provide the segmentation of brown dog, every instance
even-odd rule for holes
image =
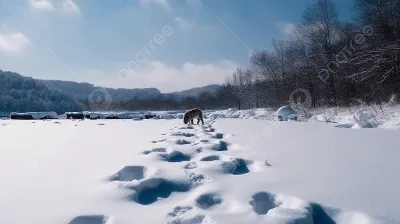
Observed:
[[[204,126],[203,114],[201,110],[202,109],[196,108],[193,109],[189,110],[185,112],[184,117],[184,123],[187,124],[190,122],[190,124],[193,124],[193,119],[197,119],[196,118],[198,119],[197,125],[201,121]]]

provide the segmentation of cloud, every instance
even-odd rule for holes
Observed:
[[[87,77],[87,81],[91,82],[97,85],[118,88],[147,88],[154,87],[159,89],[163,92],[169,92],[181,90],[212,84],[221,84],[225,82],[226,78],[231,76],[235,70],[240,65],[228,60],[223,60],[213,63],[204,63],[198,64],[187,62],[179,66],[170,65],[159,61],[150,61],[146,64],[141,65],[139,69],[127,71],[129,69],[124,69],[119,73],[111,76],[107,73],[100,75],[101,72],[93,72],[82,74],[83,76]]]
[[[172,10],[172,9],[168,3],[167,0],[140,0],[140,5],[145,7],[149,7],[150,5],[155,4],[161,6],[166,9],[168,10]]]
[[[296,25],[292,23],[282,22],[277,22],[276,24],[281,30],[286,37],[294,36],[292,35],[294,34],[296,27]]]
[[[194,24],[185,19],[181,17],[176,17],[174,18],[175,22],[179,25],[179,27],[187,29],[194,27]]]
[[[72,0],[29,0],[29,3],[32,8],[36,10],[47,11],[60,11],[68,13],[80,13],[80,9],[78,5]]]
[[[55,9],[54,5],[48,0],[29,0],[29,3],[31,7],[38,10],[49,11],[54,11]]]
[[[0,52],[9,53],[18,53],[22,51],[31,43],[29,39],[22,33],[18,32],[14,32],[16,33],[0,34]]]
[[[71,0],[65,0],[61,3],[61,7],[63,11],[67,12],[76,13],[80,13],[80,9],[76,3]]]

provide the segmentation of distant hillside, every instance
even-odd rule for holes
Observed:
[[[25,77],[13,72],[7,72],[0,70],[0,109],[1,115],[7,114],[11,112],[31,112],[54,111],[58,113],[63,113],[69,111],[73,111],[90,110],[88,101],[88,97],[102,87],[98,87],[88,83],[81,83],[69,81],[45,80],[39,80],[28,77]],[[221,87],[218,85],[210,85],[202,87],[194,88],[182,91],[169,93],[161,93],[157,88],[129,89],[121,89],[105,88],[112,98],[112,104],[109,109],[116,110],[157,109],[166,109],[183,108],[209,104],[214,95]],[[201,96],[196,103],[192,98],[197,98]]]
[[[194,88],[177,92],[176,92],[168,93],[178,98],[193,97],[197,97],[203,93],[208,93],[213,94],[217,92],[221,87],[220,85],[212,84],[214,85],[209,85],[201,87]]]
[[[70,95],[54,89],[49,88],[41,82],[32,78],[22,76],[16,73],[4,71],[0,70],[0,110],[3,114],[11,112],[22,112],[35,111],[39,112],[46,111],[53,111],[60,113],[67,111],[71,111],[82,110],[82,106]]]
[[[94,91],[100,87],[98,87],[88,83],[81,83],[68,81],[46,80],[41,80],[45,85],[52,89],[54,89],[70,94],[77,100],[86,100],[90,94]],[[136,98],[142,100],[155,98],[160,96],[161,92],[155,88],[131,89],[121,89],[105,88],[111,95],[113,100],[118,101],[127,101]]]

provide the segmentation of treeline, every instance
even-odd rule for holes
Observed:
[[[164,95],[152,99],[142,100],[136,98],[122,102],[114,102],[111,108],[125,110],[148,109],[158,110],[167,109],[185,109],[193,107],[200,107],[206,109],[219,109],[233,107],[244,109],[259,107],[276,107],[287,104],[289,100],[308,97],[309,105],[313,107],[330,106],[350,106],[354,104],[359,104],[360,100],[366,103],[380,103],[389,100],[392,96],[398,94],[400,90],[400,22],[400,0],[354,0],[355,20],[351,22],[343,22],[338,19],[338,13],[332,0],[317,0],[305,10],[302,20],[295,27],[285,40],[272,40],[273,49],[257,51],[252,54],[249,68],[238,68],[214,94],[204,93],[196,97],[187,97],[180,100]],[[292,95],[297,91],[299,95]]]
[[[39,81],[32,78],[22,76],[16,73],[11,72],[7,72],[0,70],[0,112],[6,113],[7,112],[33,112],[53,111],[58,113],[62,113],[66,111],[78,111],[83,109],[83,106],[75,101],[71,96],[62,92],[52,89],[47,88],[44,84]]]
[[[197,107],[205,109],[222,109],[231,107],[235,106],[235,101],[232,100],[231,102],[222,100],[224,96],[220,94],[225,94],[222,88],[216,92],[211,93],[205,92],[201,93],[195,97],[193,96],[177,98],[174,94],[163,94],[157,97],[149,99],[140,99],[137,97],[127,101],[110,101],[110,107],[106,110],[117,111],[124,111],[147,110],[185,110],[189,108]],[[90,104],[88,100],[84,100],[80,102],[86,107],[90,109]]]
[[[354,8],[357,18],[354,22],[339,22],[338,13],[332,0],[316,0],[313,5],[309,6],[304,13],[302,20],[295,28],[287,40],[273,40],[273,51],[262,50],[254,53],[251,58],[249,67],[237,69],[231,78],[230,77],[220,91],[220,96],[230,104],[234,103],[238,108],[277,106],[287,103],[291,94],[295,90],[306,89],[311,97],[311,106],[348,106],[360,99],[368,103],[378,103],[389,100],[392,95],[400,93],[400,1],[394,0],[354,0]]]

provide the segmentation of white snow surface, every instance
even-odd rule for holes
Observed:
[[[0,177],[2,181],[0,189],[0,224],[97,224],[168,223],[173,224],[228,223],[341,224],[400,223],[400,202],[399,188],[400,178],[395,172],[399,170],[400,142],[397,131],[380,129],[351,129],[335,128],[336,124],[309,122],[279,122],[251,119],[206,119],[206,125],[187,126],[180,119],[166,120],[84,120],[30,121],[0,120]]]

